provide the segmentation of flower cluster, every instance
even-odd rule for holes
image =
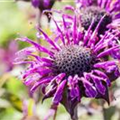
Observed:
[[[77,17],[75,14],[69,25],[65,15],[62,16],[61,27],[53,17],[56,28],[55,35],[53,32],[53,36],[48,36],[41,28],[37,27],[39,34],[39,38],[44,40],[49,44],[50,48],[41,45],[26,37],[19,38],[19,40],[27,42],[33,45],[32,46],[24,49],[16,53],[16,58],[14,62],[17,64],[29,64],[28,69],[23,73],[24,85],[31,87],[31,94],[40,86],[44,95],[43,101],[47,98],[52,98],[52,105],[51,110],[49,114],[44,120],[47,120],[49,115],[56,112],[58,104],[62,103],[70,114],[72,119],[75,119],[74,110],[77,105],[81,100],[82,97],[97,98],[104,98],[109,104],[109,97],[108,88],[111,84],[111,82],[120,76],[119,66],[120,64],[120,47],[118,37],[119,31],[115,30],[111,31],[111,28],[103,34],[98,37],[97,35],[99,32],[99,28],[101,24],[104,20],[105,16],[101,17],[97,25],[93,31],[92,27],[93,23],[90,24],[88,28],[84,33],[79,30],[81,26],[79,20],[78,22]],[[46,57],[41,57],[35,53],[42,52],[46,54]]]

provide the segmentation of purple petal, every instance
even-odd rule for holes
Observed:
[[[45,93],[44,98],[43,96],[42,102],[46,99],[52,97],[56,91],[56,87],[51,87],[51,89],[50,89],[46,92]]]
[[[108,86],[112,85],[111,84],[109,79],[107,75],[103,72],[98,70],[95,70],[92,72],[96,73],[96,74],[104,79],[106,80],[104,81],[106,81]]]
[[[73,6],[69,5],[66,5],[65,8],[65,10],[69,10],[74,11],[75,10]]]
[[[64,78],[66,74],[65,73],[61,73],[59,74],[52,79],[49,85],[51,85],[55,82],[58,84],[60,84],[63,79]]]
[[[117,0],[113,3],[112,8],[110,11],[111,12],[116,12],[120,11],[120,6],[119,2],[120,4],[120,0]]]
[[[64,33],[66,37],[68,45],[70,42],[70,37],[68,33],[67,27],[67,23],[65,21],[64,15],[62,16],[63,20],[64,32],[66,33]]]
[[[106,90],[103,84],[102,83],[102,79],[100,77],[90,74],[90,76],[94,82],[96,87],[100,93],[104,95]]]
[[[80,96],[79,88],[77,82],[78,84],[78,76],[77,75],[73,77],[71,76],[68,77],[68,85],[70,92],[70,96],[72,100],[76,98],[79,100],[77,101],[79,101],[81,97]]]
[[[98,58],[100,58],[107,55],[110,55],[111,52],[115,50],[116,48],[119,52],[120,49],[117,49],[118,48],[120,47],[118,44],[117,46],[115,46],[104,51],[97,55]]]
[[[29,68],[26,72],[25,70],[25,75],[23,77],[24,79],[31,74],[36,73],[38,73],[43,76],[48,74],[52,72],[52,70],[47,68],[45,68],[42,66],[36,66],[32,68]]]
[[[29,47],[25,48],[17,52],[15,55],[16,58],[14,60],[14,64],[17,64],[24,63],[27,58],[31,53],[36,52],[36,49],[33,47]],[[26,60],[26,62],[27,62],[27,61]],[[29,62],[29,61],[28,60],[28,62]]]
[[[68,78],[68,86],[72,86],[73,82],[73,78],[74,77],[70,76]]]
[[[55,77],[57,84],[59,84],[63,79],[66,75],[65,73],[62,73],[60,74]]]
[[[81,95],[80,97],[79,87],[77,86],[78,87],[71,88],[70,91],[70,96],[72,100],[77,98],[78,101],[80,101]]]
[[[102,0],[101,4],[101,8],[105,8],[108,0]]]
[[[53,104],[58,105],[61,100],[62,100],[62,96],[64,88],[66,84],[66,80],[65,80],[61,82],[58,87],[55,94],[54,95],[53,100]]]
[[[25,85],[28,86],[32,83],[33,83],[39,80],[41,77],[40,75],[35,73],[36,74],[29,75],[24,82]]]
[[[115,15],[115,19],[116,19],[120,18],[120,13],[119,13]]]
[[[108,36],[110,36],[109,32],[112,30],[110,29],[107,31],[106,31],[102,38],[97,42],[94,48],[96,49],[99,45],[101,45]],[[95,50],[94,49],[94,51],[95,51]]]
[[[107,0],[106,7],[105,5],[106,10],[109,10],[110,9],[111,1],[112,0]]]
[[[61,39],[64,45],[65,45],[65,43],[64,36],[62,31],[55,20],[54,20],[53,16],[52,18],[56,26],[58,31],[60,34]]]
[[[35,46],[35,49],[36,47],[39,51],[49,54],[51,56],[53,56],[53,52],[52,52],[46,48],[35,42],[27,38],[18,38],[18,40],[25,41]]]
[[[46,78],[42,78],[37,82],[35,83],[33,87],[32,87],[30,91],[33,92],[42,84],[44,84],[49,83],[52,79],[54,77],[48,77]]]
[[[94,23],[94,19],[92,19],[92,21],[88,29],[85,33],[84,37],[83,41],[84,39],[84,45],[86,45],[91,35],[90,32],[91,34],[91,30]]]
[[[111,66],[117,64],[115,62],[117,61],[114,60],[112,61],[101,62],[94,64],[95,69],[96,68],[103,68]]]
[[[77,40],[76,36],[77,38],[77,35],[76,28],[77,30],[76,26],[77,24],[76,15],[73,20],[74,24],[73,25],[73,38],[74,44],[77,44],[76,38]]]
[[[97,93],[97,91],[95,87],[88,81],[84,78],[81,78],[82,81],[85,88],[85,92],[88,97],[96,97]]]
[[[96,97],[97,98],[102,98],[108,102],[108,104],[110,104],[109,93],[108,87],[106,83],[104,83],[105,90],[106,90],[104,95],[99,93],[98,94]]]
[[[60,50],[60,48],[56,43],[52,41],[44,31],[42,31],[42,28],[41,30],[38,26],[37,28],[44,36],[46,41],[49,43],[58,51]]]
[[[100,26],[106,15],[104,15],[100,20],[95,29],[90,38],[89,43],[88,41],[88,46],[92,46],[90,47],[94,46],[94,45],[96,41],[96,39],[95,38],[98,32]]]

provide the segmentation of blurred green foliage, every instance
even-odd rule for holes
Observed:
[[[31,38],[35,38],[35,32],[36,32],[34,28],[34,25],[32,25],[28,22],[25,14],[18,9],[18,7],[17,3],[13,2],[1,2],[0,5],[0,45],[3,46],[7,46],[7,42],[10,40],[14,40],[15,39],[21,35],[27,36]],[[23,47],[27,45],[26,43],[20,43],[20,47]]]

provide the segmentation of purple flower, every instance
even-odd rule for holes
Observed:
[[[35,8],[39,9],[38,16],[37,14],[38,18],[38,23],[41,27],[40,19],[41,20],[42,15],[43,11],[45,15],[46,15],[48,19],[49,22],[50,20],[50,16],[48,15],[52,14],[50,10],[53,6],[56,1],[62,1],[60,0],[22,0],[20,1],[31,2],[32,6]],[[21,0],[17,0],[15,1],[19,1]],[[45,11],[46,10],[48,11]]]
[[[62,23],[61,27],[53,18],[56,26],[56,34],[53,34],[53,36],[48,36],[44,31],[37,27],[40,34],[39,35],[40,38],[45,40],[49,45],[48,47],[43,46],[25,37],[18,39],[32,44],[32,47],[26,48],[18,52],[16,55],[15,63],[28,63],[29,65],[26,71],[23,72],[23,77],[25,85],[31,88],[31,94],[40,86],[44,95],[43,101],[44,99],[52,97],[52,106],[48,116],[43,120],[47,120],[51,115],[55,114],[55,112],[59,103],[62,103],[70,114],[73,119],[74,115],[74,110],[76,106],[81,100],[82,97],[97,98],[104,98],[109,104],[109,99],[108,88],[113,80],[114,79],[119,77],[120,73],[119,69],[120,57],[120,47],[117,36],[112,32],[106,31],[106,33],[100,37],[97,37],[98,31],[100,24],[104,18],[104,16],[101,18],[97,26],[93,32],[91,30],[91,24],[88,29],[85,33],[79,31],[79,22],[77,21],[75,15],[71,24],[68,24],[68,20],[67,22],[64,15],[62,17]],[[46,57],[42,57],[36,54],[38,52],[46,54]],[[108,56],[110,59],[109,61]]]
[[[56,1],[62,1],[60,0],[23,0],[21,1],[31,2],[33,6],[33,7],[38,8],[39,8],[41,12],[42,12],[42,11],[47,9],[47,10],[51,9],[55,2]],[[20,0],[15,0],[18,1]]]
[[[0,69],[2,73],[7,72],[12,70],[14,66],[13,63],[14,57],[15,59],[15,54],[18,50],[18,46],[16,42],[15,41],[11,41],[7,47],[7,48],[0,47]]]
[[[120,0],[114,0],[116,1],[110,0],[76,0],[76,5],[78,9],[79,18],[81,22],[81,25],[87,30],[93,19],[94,21],[94,25],[93,23],[92,30],[94,30],[95,29],[99,21],[102,17],[103,16],[105,15],[104,19],[101,23],[100,28],[99,26],[99,31],[100,33],[104,33],[106,29],[111,28],[111,27],[114,28],[118,28],[119,25],[120,27]]]

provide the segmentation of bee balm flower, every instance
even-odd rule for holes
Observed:
[[[76,4],[79,8],[79,10],[80,20],[83,27],[87,30],[92,21],[92,19],[94,19],[94,23],[92,27],[93,31],[102,17],[102,16],[106,15],[106,16],[102,22],[101,23],[100,28],[99,26],[99,31],[100,33],[104,33],[107,28],[108,27],[112,27],[116,28],[116,27],[120,26],[120,12],[119,14],[120,8],[120,1],[118,0],[112,1],[114,0],[76,0]]]
[[[104,17],[102,17],[96,28],[94,32],[91,33],[91,25],[86,33],[79,32],[78,24],[76,20],[76,15],[73,20],[71,28],[70,33],[69,32],[70,27],[68,23],[65,19],[64,14],[62,17],[63,20],[62,23],[63,26],[61,28],[55,20],[54,21],[56,25],[56,36],[54,39],[49,36],[41,29],[37,27],[40,33],[39,37],[40,37],[49,43],[49,47],[42,46],[42,45],[35,42],[25,37],[19,39],[21,40],[32,44],[32,47],[26,48],[18,52],[15,61],[16,64],[26,63],[30,64],[27,69],[23,74],[24,84],[31,87],[31,92],[34,92],[40,86],[44,95],[44,99],[52,97],[52,106],[48,116],[43,120],[48,120],[49,116],[55,114],[55,112],[59,103],[62,103],[70,114],[72,119],[74,119],[74,110],[76,106],[81,100],[82,97],[97,98],[103,98],[109,102],[108,93],[108,87],[110,86],[112,79],[111,81],[110,75],[117,78],[120,75],[119,70],[120,48],[117,38],[114,34],[107,31],[100,39],[96,35],[98,31],[99,26]],[[46,54],[46,57],[41,57],[34,52],[42,52]],[[106,57],[112,58],[109,61]],[[33,59],[30,58],[33,57]]]

